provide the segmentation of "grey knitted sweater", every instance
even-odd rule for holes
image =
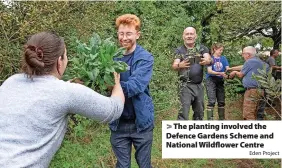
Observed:
[[[33,80],[29,79],[23,74],[16,74],[7,79],[0,88],[0,168],[30,167],[43,168],[48,167],[53,156],[59,148],[66,132],[67,124],[67,114],[74,113],[104,122],[109,122],[119,118],[123,110],[123,104],[121,99],[117,97],[110,98],[103,96],[84,86],[79,84],[65,82],[50,75],[34,77]]]

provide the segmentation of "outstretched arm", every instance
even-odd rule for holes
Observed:
[[[70,113],[79,114],[86,117],[100,121],[108,123],[117,119],[121,116],[123,110],[124,102],[124,98],[121,87],[117,84],[114,86],[113,93],[111,97],[107,97],[100,94],[87,87],[83,86],[84,85],[70,83],[68,89],[70,90],[68,110]]]
[[[236,76],[240,78],[243,78],[245,75],[246,74],[251,70],[251,66],[247,63],[249,62],[245,62],[244,65],[242,65],[230,68],[233,70],[236,69],[236,70],[238,69],[242,69],[239,71],[232,71],[229,76],[229,78],[234,78]]]
[[[236,76],[240,78],[243,78],[244,76],[245,75],[241,72],[237,71],[232,71],[229,76],[230,79],[231,77],[231,79],[235,77]]]
[[[226,69],[229,71],[241,71],[243,67],[243,65],[238,65],[240,66],[236,66]]]
[[[270,67],[274,70],[281,71],[282,66],[281,68],[281,66],[272,66]]]
[[[213,71],[211,66],[208,66],[207,69],[208,73],[211,74],[225,77],[225,72],[219,72]]]

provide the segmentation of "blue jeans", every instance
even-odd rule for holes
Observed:
[[[153,128],[154,126],[152,125],[148,128],[142,131],[137,133],[137,129],[133,119],[133,121],[132,122],[128,122],[120,121],[120,122],[116,131],[111,131],[111,135],[110,139],[112,147],[113,150],[117,159],[116,168],[130,168],[131,161],[131,157],[132,143],[136,151],[135,153],[135,157],[136,161],[140,168],[151,168],[151,150],[153,138]]]

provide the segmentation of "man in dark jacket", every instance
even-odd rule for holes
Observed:
[[[202,82],[203,76],[203,65],[209,65],[211,62],[211,57],[208,48],[203,45],[197,45],[196,42],[197,35],[196,33],[196,29],[192,27],[188,27],[184,30],[183,35],[184,45],[176,49],[176,56],[172,66],[173,69],[178,71],[179,77],[180,78],[179,95],[181,104],[181,108],[178,115],[178,120],[189,120],[189,112],[191,104],[194,112],[193,116],[193,120],[202,120],[204,116],[204,90]]]
[[[112,148],[117,158],[116,168],[129,168],[131,161],[131,153],[132,143],[136,151],[135,154],[135,158],[140,168],[151,168],[151,150],[153,137],[154,119],[154,111],[153,102],[149,92],[149,85],[152,75],[154,60],[152,54],[147,51],[136,43],[140,36],[140,20],[136,15],[126,14],[116,18],[116,25],[118,32],[118,38],[120,45],[126,49],[126,51],[123,57],[116,60],[125,62],[129,67],[127,71],[120,74],[121,85],[125,96],[125,104],[123,112],[120,118],[114,122],[110,123]]]

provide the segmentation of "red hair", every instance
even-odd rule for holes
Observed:
[[[141,31],[140,30],[141,25],[140,20],[136,15],[130,14],[125,14],[121,16],[119,16],[116,20],[116,28],[118,28],[121,24],[130,26],[134,26],[137,31]]]

